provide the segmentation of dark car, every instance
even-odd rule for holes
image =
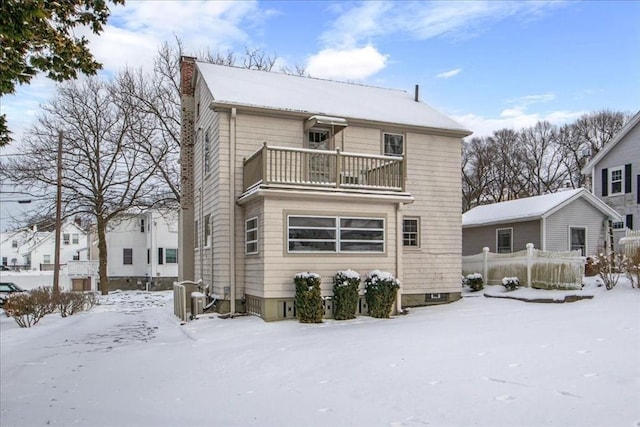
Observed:
[[[0,282],[0,306],[3,306],[6,299],[10,294],[18,292],[26,292],[24,290],[12,282]]]
[[[11,269],[5,265],[0,265],[0,271],[10,271]]]

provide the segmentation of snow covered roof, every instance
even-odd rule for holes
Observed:
[[[196,62],[197,68],[214,99],[214,104],[240,106],[306,113],[310,116],[319,115],[381,122],[458,131],[465,134],[472,133],[460,124],[426,104],[422,102],[416,102],[413,95],[405,91],[278,73]]]
[[[586,175],[590,175],[593,173],[593,169],[601,159],[603,159],[607,154],[610,151],[636,126],[640,123],[640,111],[638,111],[620,131],[614,136],[612,140],[603,147],[582,169],[582,174]]]
[[[621,215],[583,188],[553,193],[492,204],[478,206],[464,213],[462,217],[462,227],[480,226],[508,222],[519,222],[544,218],[550,215],[578,198],[583,198],[610,218],[619,220]]]

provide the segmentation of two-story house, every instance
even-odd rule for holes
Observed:
[[[49,231],[40,231],[36,227],[29,229],[17,230],[12,232],[0,233],[0,257],[2,265],[15,270],[46,271],[53,270],[55,259],[55,232]],[[62,224],[60,239],[60,262],[63,266],[70,261],[87,260],[87,233],[74,221],[67,221]]]
[[[612,226],[613,230],[612,237],[614,250],[618,250],[618,243],[625,234],[626,230],[640,230],[640,110],[582,169],[583,174],[591,177],[591,192],[618,212],[625,220],[613,222]]]
[[[402,281],[398,303],[403,307],[451,302],[460,298],[461,250],[461,186],[460,171],[461,139],[471,133],[459,124],[419,100],[417,86],[415,94],[404,91],[204,63],[185,57],[181,63],[182,137],[181,149],[180,280],[202,280],[217,299],[220,312],[246,312],[271,320],[293,317],[294,273],[309,270],[322,276],[322,296],[331,296],[332,278],[339,270],[352,269],[364,274],[375,269],[389,271]]]
[[[173,283],[178,278],[178,214],[176,210],[160,209],[150,209],[143,212],[133,212],[122,214],[110,222],[106,230],[107,253],[107,274],[109,278],[111,289],[142,289],[155,290],[170,289]],[[97,260],[99,256],[97,249],[97,241],[94,240],[91,258]]]

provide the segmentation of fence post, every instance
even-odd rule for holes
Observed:
[[[484,282],[488,285],[489,284],[488,279],[488,254],[490,250],[489,247],[483,247],[482,252],[483,250],[483,278]]]
[[[526,247],[527,253],[527,287],[531,287],[532,274],[532,270],[534,249],[534,244],[532,243],[527,243]]]

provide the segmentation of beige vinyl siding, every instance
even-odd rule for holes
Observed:
[[[526,249],[526,243],[533,243],[535,248],[541,249],[541,229],[540,220],[534,220],[521,222],[496,224],[484,226],[463,228],[463,256],[478,254],[482,252],[483,247],[489,247],[490,251],[496,253],[496,231],[499,229],[512,228],[513,251],[515,252]]]
[[[256,296],[263,296],[262,287],[263,289],[264,266],[264,262],[267,251],[265,251],[264,224],[264,208],[263,199],[258,199],[244,207],[244,218],[243,222],[248,219],[256,217],[258,221],[258,254],[244,255],[245,236],[243,227],[242,242],[243,249],[240,255],[245,259],[244,266],[244,270],[239,272],[237,279],[237,283],[241,285],[244,284],[244,291],[248,294]]]
[[[369,270],[380,269],[396,274],[395,261],[396,240],[395,235],[395,204],[369,203],[364,204],[355,202],[333,201],[329,198],[322,200],[299,200],[292,204],[292,199],[282,199],[275,197],[266,197],[264,204],[264,295],[255,294],[267,298],[293,297],[295,291],[293,277],[296,272],[312,271],[322,276],[322,295],[332,295],[332,279],[337,271],[348,269],[357,270],[363,277]],[[347,253],[313,254],[287,253],[287,214],[297,215],[366,217],[385,218],[385,253],[367,253],[353,254]]]
[[[604,242],[603,223],[605,218],[601,212],[581,198],[576,200],[549,216],[546,220],[546,250],[551,251],[566,251],[570,249],[569,236],[569,227],[586,227],[586,236],[587,242],[586,255],[593,255],[602,250]]]
[[[407,163],[407,190],[415,199],[413,204],[406,205],[403,211],[403,216],[420,218],[420,247],[403,249],[403,257],[402,292],[406,294],[460,292],[461,260],[461,182],[459,172],[461,145],[461,139],[408,132],[405,136],[405,155]]]

